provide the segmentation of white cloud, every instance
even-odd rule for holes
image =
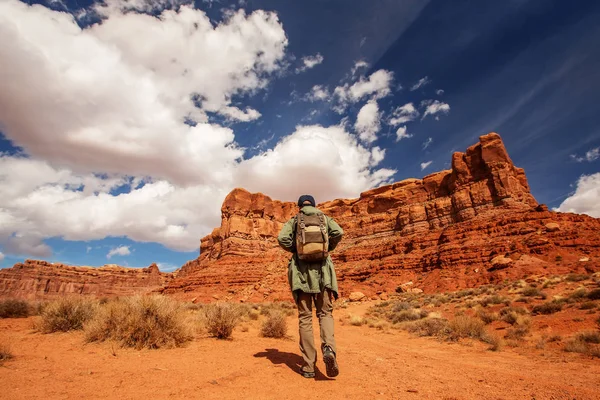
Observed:
[[[391,92],[390,86],[393,80],[393,73],[383,69],[375,72],[368,77],[369,78],[362,77],[356,82],[351,85],[347,84],[335,88],[334,93],[340,104],[341,109],[344,109],[348,103],[355,103],[368,96],[378,99],[389,95]]]
[[[402,126],[397,129],[396,134],[397,138],[396,139],[397,142],[403,139],[407,139],[412,137],[414,135],[409,134],[407,131],[407,130],[406,126]]]
[[[89,253],[92,249],[92,247],[90,246],[86,246],[86,253]]]
[[[382,168],[373,171],[368,167],[383,155],[377,151],[372,152],[358,143],[355,137],[340,126],[323,127],[318,125],[311,126],[298,126],[293,134],[282,139],[274,148],[241,163],[237,171],[236,181],[242,183],[247,190],[264,192],[277,199],[295,201],[300,193],[312,193],[318,202],[338,198],[354,198],[362,191],[390,181],[396,171]]]
[[[443,95],[446,92],[442,89],[438,89],[437,91],[436,89],[436,94],[439,96]]]
[[[432,163],[432,161],[426,161],[428,162],[424,162],[420,164],[421,169],[422,171],[429,167]]]
[[[411,85],[410,91],[414,91],[430,83],[431,82],[427,76],[426,76],[422,78],[416,83],[412,86]]]
[[[357,116],[355,126],[355,130],[358,132],[360,140],[368,144],[377,140],[377,133],[380,128],[380,115],[378,105],[375,100],[369,100],[360,110]]]
[[[207,123],[207,112],[247,121],[258,117],[258,111],[251,109],[243,111],[231,106],[232,96],[241,93],[252,93],[268,84],[267,75],[277,69],[287,43],[285,34],[275,14],[258,11],[246,16],[242,10],[233,14],[215,27],[202,11],[182,6],[179,12],[163,11],[159,18],[143,14],[115,12],[102,22],[81,30],[69,14],[52,11],[39,5],[29,6],[15,0],[0,2],[0,36],[4,39],[0,48],[0,58],[11,61],[0,63],[0,120],[6,135],[33,156],[72,167],[85,168],[85,172],[98,171],[162,177],[181,184],[224,179],[223,174],[210,171],[225,171],[242,153],[233,143],[234,137],[231,129]],[[183,123],[184,117],[199,122],[194,128]],[[196,96],[202,108],[195,107],[192,95]]]
[[[109,259],[113,256],[117,255],[122,256],[126,256],[131,254],[129,247],[130,246],[122,246],[124,245],[114,248],[113,248],[107,253],[106,257]]]
[[[439,113],[444,114],[448,114],[450,111],[450,106],[446,103],[441,102],[437,100],[434,101],[430,100],[426,100],[421,103],[421,107],[426,107],[425,111],[422,118],[423,120],[428,114],[433,116]]]
[[[156,13],[168,8],[176,8],[181,5],[191,3],[191,0],[104,0],[100,3],[95,3],[91,9],[101,16],[107,17],[119,13],[125,13],[129,11],[133,11],[149,13]]]
[[[379,164],[385,157],[385,149],[381,149],[381,148],[377,146],[371,149],[371,160],[369,164],[373,167]]]
[[[571,155],[571,158],[578,162],[585,162],[583,161],[591,162],[596,160],[600,158],[600,147],[596,147],[586,152],[587,153],[583,156],[578,156],[574,154]]]
[[[363,60],[356,61],[351,71],[351,73],[354,77],[359,70],[365,69],[369,67],[369,63]]]
[[[125,237],[141,242],[158,242],[174,250],[196,251],[200,238],[220,224],[220,205],[228,192],[239,186],[285,200],[294,200],[300,192],[311,192],[322,201],[340,197],[356,197],[362,191],[390,181],[396,171],[383,168],[375,169],[385,155],[384,150],[364,148],[345,127],[300,126],[271,149],[245,161],[231,128],[207,122],[211,114],[244,121],[259,118],[259,110],[236,105],[235,95],[253,95],[264,88],[284,57],[287,38],[275,14],[258,10],[247,16],[243,11],[231,12],[224,22],[213,25],[203,12],[183,5],[178,11],[162,11],[155,16],[121,12],[123,6],[158,7],[165,1],[108,2],[102,23],[81,29],[69,14],[52,11],[40,5],[31,6],[14,0],[0,0],[0,121],[4,133],[15,145],[22,146],[27,158],[0,154],[0,245],[5,253],[47,258],[52,252],[43,239],[57,237],[67,240],[98,240],[108,236]],[[348,99],[385,95],[385,71],[348,88]],[[185,119],[198,122],[194,127],[184,123]]]
[[[415,120],[419,115],[419,113],[412,103],[408,103],[404,105],[399,107],[398,107],[393,111],[390,119],[388,122],[390,125],[395,126],[408,122]]]
[[[575,193],[562,202],[556,211],[565,212],[581,213],[589,215],[596,218],[600,218],[600,173],[596,173],[591,175],[584,175],[579,178],[575,192]]]
[[[427,149],[433,142],[433,138],[431,137],[430,137],[424,142],[423,142],[422,146],[423,150]]]
[[[331,95],[330,96],[329,90],[325,87],[321,85],[314,85],[309,93],[307,93],[306,98],[307,100],[312,102],[319,101],[325,101],[329,100]]]
[[[163,272],[172,272],[179,268],[179,266],[169,263],[162,263],[158,262],[157,265],[160,271]]]
[[[299,67],[296,69],[296,73],[300,73],[312,68],[320,64],[324,61],[324,57],[319,53],[315,54],[317,55],[311,56],[306,56],[301,59],[303,65]]]

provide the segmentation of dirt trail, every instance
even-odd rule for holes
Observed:
[[[0,320],[0,343],[8,343],[15,358],[0,367],[1,399],[70,399],[75,398],[98,399],[112,398],[127,399],[276,399],[299,398],[322,399],[600,399],[600,361],[566,353],[532,354],[522,355],[510,349],[495,353],[488,351],[482,343],[467,345],[441,343],[432,339],[413,337],[404,332],[391,330],[387,333],[363,326],[341,325],[337,320],[348,312],[357,313],[352,308],[336,311],[340,374],[334,381],[327,378],[321,361],[316,379],[304,379],[296,372],[301,360],[298,352],[296,319],[291,316],[288,321],[291,337],[287,340],[258,338],[258,322],[250,326],[247,332],[235,331],[233,341],[221,341],[210,338],[199,338],[184,348],[154,351],[121,349],[109,344],[84,344],[82,333],[44,335],[30,331],[32,319]]]

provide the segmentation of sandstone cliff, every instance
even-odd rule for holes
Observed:
[[[524,171],[514,166],[499,135],[492,133],[480,137],[480,141],[462,153],[453,153],[451,169],[429,175],[422,179],[409,179],[362,193],[358,199],[332,201],[320,204],[319,208],[336,219],[345,231],[345,237],[332,256],[337,268],[341,294],[347,296],[351,291],[360,290],[372,297],[379,293],[394,291],[399,284],[411,281],[414,287],[427,291],[458,289],[538,273],[551,274],[572,271],[595,271],[599,269],[600,245],[600,220],[588,216],[550,212],[531,195]],[[185,264],[174,279],[161,291],[181,297],[208,300],[215,298],[254,301],[289,299],[286,278],[288,254],[278,248],[276,237],[283,223],[298,211],[294,203],[276,201],[260,193],[252,194],[242,189],[234,189],[223,202],[221,226],[201,240],[200,257]]]
[[[79,267],[33,260],[26,260],[25,262],[16,264],[11,268],[0,270],[0,297],[5,297],[29,299],[46,299],[69,294],[94,295],[98,297],[111,296],[124,296],[149,292],[160,288],[172,279],[172,274],[161,273],[155,263],[145,268],[126,268],[114,265],[107,265],[99,268],[89,267]]]

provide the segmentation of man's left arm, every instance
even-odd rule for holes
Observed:
[[[333,218],[328,218],[328,229],[329,243],[329,247],[328,251],[334,250],[341,240],[343,235],[343,229],[337,224]]]

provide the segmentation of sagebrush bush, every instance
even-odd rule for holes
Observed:
[[[441,318],[430,318],[418,320],[406,326],[406,330],[412,333],[414,333],[420,336],[428,336],[445,337],[450,331],[448,324],[448,320]]]
[[[12,299],[8,299],[6,300],[0,300],[0,318],[21,318],[30,316],[31,309],[27,301]]]
[[[351,315],[349,321],[350,325],[356,326],[360,326],[364,324],[366,322],[365,319],[359,316],[353,315]]]
[[[535,306],[532,310],[533,315],[534,314],[552,314],[561,311],[563,306],[563,302],[558,300],[552,300],[552,301],[539,305]]]
[[[579,333],[576,337],[577,339],[587,343],[600,344],[600,332],[596,332],[594,331],[592,332],[583,332]]]
[[[225,339],[230,338],[234,329],[240,321],[240,310],[236,305],[229,303],[216,303],[208,305],[204,309],[204,313],[206,328],[209,334],[219,339]]]
[[[261,329],[261,336],[265,337],[274,338],[284,338],[287,334],[287,327],[286,318],[284,314],[280,312],[272,312],[268,317],[263,323]]]
[[[587,294],[587,298],[591,300],[599,300],[600,298],[600,289],[594,289]]]
[[[522,289],[521,294],[524,296],[528,297],[541,296],[542,294],[542,292],[537,287],[529,286]]]
[[[459,338],[468,338],[481,339],[485,332],[485,327],[484,323],[480,319],[464,315],[462,316],[458,316],[449,322],[450,335],[450,339],[455,340]]]
[[[185,306],[170,298],[163,296],[157,295],[153,296],[136,296],[110,301],[101,306],[93,319],[85,324],[86,339],[90,342],[112,340],[119,342],[123,347],[132,347],[138,349],[146,348],[151,349],[180,346],[193,338],[193,328],[187,318]]]
[[[499,317],[497,313],[494,313],[488,312],[483,309],[479,309],[478,311],[477,309],[477,315],[485,324],[489,324],[493,322],[494,321],[498,320]]]
[[[82,329],[85,322],[92,318],[97,308],[97,304],[94,300],[78,297],[64,297],[50,302],[44,306],[40,313],[40,319],[36,322],[35,327],[39,331],[44,333],[63,332]]]

